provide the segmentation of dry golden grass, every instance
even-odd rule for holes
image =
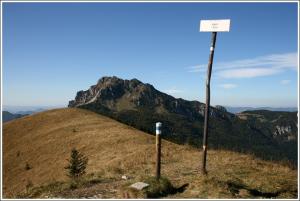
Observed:
[[[153,175],[155,164],[155,137],[105,117],[86,110],[68,108],[52,110],[25,117],[3,124],[3,189],[4,197],[14,197],[26,190],[30,183],[34,186],[39,186],[56,181],[67,181],[65,168],[72,148],[76,148],[83,152],[89,159],[87,173],[98,175],[102,178],[114,178],[102,184],[97,184],[97,190],[103,188],[103,198],[122,197],[118,191],[125,185],[142,180],[146,177]],[[189,184],[184,192],[172,195],[168,198],[233,198],[268,197],[270,192],[272,197],[297,198],[297,171],[282,165],[257,159],[252,156],[221,150],[208,152],[208,176],[201,176],[199,171],[200,151],[194,148],[175,144],[162,140],[162,175],[170,179],[173,184],[178,187]],[[132,178],[126,181],[120,179],[124,173]],[[83,192],[78,189],[77,193],[87,192],[86,188]],[[30,168],[26,168],[26,162]]]

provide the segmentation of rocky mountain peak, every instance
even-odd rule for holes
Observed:
[[[192,119],[200,116],[204,116],[205,104],[195,101],[189,101],[179,98],[177,99],[169,95],[156,90],[152,85],[144,83],[135,78],[130,80],[124,80],[114,76],[112,77],[103,77],[98,80],[97,84],[92,86],[87,91],[79,91],[74,100],[70,101],[68,107],[78,107],[90,104],[94,104],[116,112],[124,110],[134,110],[142,108],[146,109],[150,109],[158,113],[174,113],[186,116]],[[210,116],[224,118],[232,118],[235,116],[227,112],[225,108],[220,106],[217,108],[211,108],[210,112]]]
[[[100,78],[97,83],[97,85],[101,85],[106,86],[115,85],[123,82],[125,81],[115,76],[109,77],[110,76],[105,76],[101,78]]]
[[[89,104],[95,102],[104,102],[108,100],[112,100],[114,102],[126,95],[127,98],[132,97],[132,99],[143,96],[149,95],[155,91],[154,87],[152,85],[143,83],[137,79],[125,80],[119,78],[115,76],[110,77],[106,76],[99,79],[96,85],[92,85],[89,89],[85,91],[81,90],[76,95],[75,100],[70,101],[68,107],[77,107],[82,105]],[[133,101],[135,100],[130,100]]]

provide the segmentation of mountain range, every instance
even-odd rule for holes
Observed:
[[[20,118],[24,116],[33,114],[47,110],[55,108],[59,108],[58,106],[54,107],[54,106],[17,106],[7,105],[3,105],[2,118],[2,123],[7,122],[15,119]]]
[[[90,110],[112,118],[143,131],[154,134],[154,123],[159,121],[163,123],[163,138],[179,144],[188,144],[196,147],[200,147],[202,143],[203,126],[204,116],[205,104],[197,101],[188,101],[180,98],[176,98],[155,89],[152,85],[144,83],[136,79],[126,80],[114,76],[112,77],[103,77],[94,85],[87,90],[77,92],[75,99],[69,102],[68,107],[76,107]],[[210,108],[209,143],[209,147],[213,149],[221,149],[232,150],[245,153],[250,153],[265,159],[280,160],[288,160],[295,164],[297,161],[297,141],[298,135],[297,112],[274,112],[265,110],[247,111],[237,114],[227,112],[226,108],[222,106],[216,106]]]
[[[23,117],[27,115],[29,115],[25,113],[23,114],[18,114],[20,113],[14,114],[7,111],[3,111],[2,114],[2,121],[3,123],[6,122],[19,118]]]
[[[298,108],[296,107],[237,107],[225,106],[227,110],[228,111],[232,113],[238,113],[246,111],[261,110],[275,111],[290,112],[297,112],[298,110]]]

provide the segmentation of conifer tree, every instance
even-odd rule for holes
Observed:
[[[68,174],[67,174],[70,178],[74,179],[78,179],[79,178],[86,173],[85,170],[88,162],[88,158],[81,153],[77,150],[74,147],[71,152],[71,158],[68,160],[69,164],[64,168],[68,170]]]

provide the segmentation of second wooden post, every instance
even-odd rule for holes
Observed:
[[[156,125],[156,179],[158,180],[160,179],[161,171],[161,130],[162,124],[161,122],[157,122]]]

